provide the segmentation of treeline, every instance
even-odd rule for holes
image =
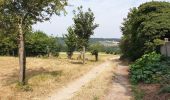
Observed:
[[[26,56],[59,56],[59,52],[67,52],[67,48],[68,49],[65,43],[66,42],[62,42],[61,39],[63,40],[65,39],[60,37],[60,38],[52,36],[49,36],[45,33],[41,31],[37,31],[33,32],[27,32],[25,38],[25,42]],[[18,39],[16,37],[18,36],[14,36],[17,34],[10,34],[0,33],[0,55],[3,56],[18,56]],[[91,52],[92,51],[95,49],[99,50],[97,51],[100,52],[104,52],[108,54],[116,54],[120,52],[119,47],[117,46],[105,46],[98,42],[99,41],[94,42],[95,43],[90,42],[87,48],[87,51]],[[78,51],[77,49],[76,51]]]
[[[35,31],[37,32],[27,32],[25,35],[25,43],[26,55],[29,56],[38,56],[42,55],[43,56],[45,55],[50,56],[50,55],[54,56],[58,56],[58,52],[59,52],[61,48],[61,44],[58,42],[58,38],[53,36],[49,36],[43,32],[39,31]],[[15,35],[17,34],[8,34],[0,33],[0,55],[17,56],[18,54],[18,40]]]

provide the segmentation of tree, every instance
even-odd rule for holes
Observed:
[[[48,49],[48,54],[52,54],[50,55],[57,57],[59,56],[60,49],[61,51],[61,46],[58,41],[58,38],[56,37],[51,36],[49,37],[48,38],[48,46],[47,44],[49,51]]]
[[[93,55],[95,55],[95,60],[98,61],[98,54],[99,50],[98,52],[97,48],[91,51],[92,56]]]
[[[104,45],[103,45],[100,43],[93,43],[95,44],[91,44],[89,47],[90,52],[91,50],[91,54],[95,56],[95,60],[98,61],[98,52],[104,52],[104,47],[105,49]]]
[[[170,12],[170,4],[169,2],[165,2],[151,1],[153,2],[148,2],[141,5],[137,8],[133,8],[129,13],[126,19],[124,19],[124,22],[122,27],[121,28],[123,35],[120,45],[120,47],[124,57],[129,58],[132,60],[136,60],[136,59],[141,57],[143,54],[153,52],[151,51],[155,51],[160,52],[160,44],[161,46],[164,42],[163,41],[165,37],[170,38],[170,18],[169,20]]]
[[[85,64],[85,49],[88,45],[89,40],[90,36],[94,34],[94,29],[96,29],[99,25],[94,23],[95,18],[93,13],[90,8],[89,8],[87,12],[83,12],[83,7],[81,6],[79,7],[78,7],[77,11],[78,12],[74,11],[74,15],[73,19],[74,23],[74,30],[77,37],[77,43],[78,43],[77,45],[79,49],[83,50],[83,64]]]
[[[76,39],[77,41],[76,36],[76,35],[73,28],[71,27],[70,27],[66,30],[68,31],[68,35],[67,33],[64,38],[65,38],[65,43],[67,46],[67,54],[69,59],[71,59],[74,51],[75,51],[76,47],[76,43],[77,45],[76,41],[77,43]]]
[[[38,22],[48,21],[53,14],[59,15],[60,13],[60,11],[64,11],[64,7],[67,3],[67,1],[65,0],[4,0],[1,6],[0,7],[0,15],[3,15],[2,22],[1,20],[1,25],[3,25],[3,27],[7,27],[12,30],[13,28],[18,33],[19,39],[19,61],[20,69],[19,82],[24,85],[25,83],[25,69],[26,65],[25,48],[25,30],[29,29],[31,26],[32,25]],[[9,32],[13,32],[15,31],[11,31]]]

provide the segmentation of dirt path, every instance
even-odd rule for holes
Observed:
[[[132,100],[131,91],[130,84],[128,80],[128,66],[122,64],[120,61],[116,60],[115,59],[115,63],[117,63],[117,68],[116,66],[114,73],[115,71],[115,77],[113,79],[112,87],[111,87],[109,92],[108,95],[105,96],[103,100]]]
[[[111,60],[109,60],[97,66],[90,71],[86,74],[78,79],[73,81],[74,82],[68,83],[68,85],[64,87],[59,90],[57,91],[59,92],[54,92],[52,95],[48,96],[49,97],[44,100],[67,100],[73,97],[76,92],[82,88],[80,87],[82,87],[92,80],[96,78],[100,73],[101,75],[102,70],[103,72],[105,68],[109,66],[111,66]]]

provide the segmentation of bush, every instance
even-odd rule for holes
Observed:
[[[130,74],[131,82],[134,83],[144,82],[145,83],[151,83],[160,82],[167,73],[167,69],[168,67],[167,62],[166,64],[163,60],[162,62],[162,57],[161,55],[156,53],[157,52],[151,52],[153,53],[146,54],[142,56],[143,57],[139,59],[134,62],[130,67]]]

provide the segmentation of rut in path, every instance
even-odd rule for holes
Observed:
[[[55,92],[47,98],[45,99],[48,100],[68,100],[72,98],[78,90],[80,90],[82,86],[86,85],[89,82],[94,79],[106,69],[104,68],[111,66],[111,60],[109,60],[97,66],[91,70],[86,74],[78,79],[68,84],[68,85],[64,87],[59,90],[57,91],[59,92]]]
[[[131,86],[128,79],[128,66],[124,65],[119,61],[117,59],[117,61],[115,60],[114,62],[117,62],[117,65],[114,71],[115,77],[114,75],[112,86],[110,89],[109,93],[104,97],[105,98],[101,100],[132,100]]]

